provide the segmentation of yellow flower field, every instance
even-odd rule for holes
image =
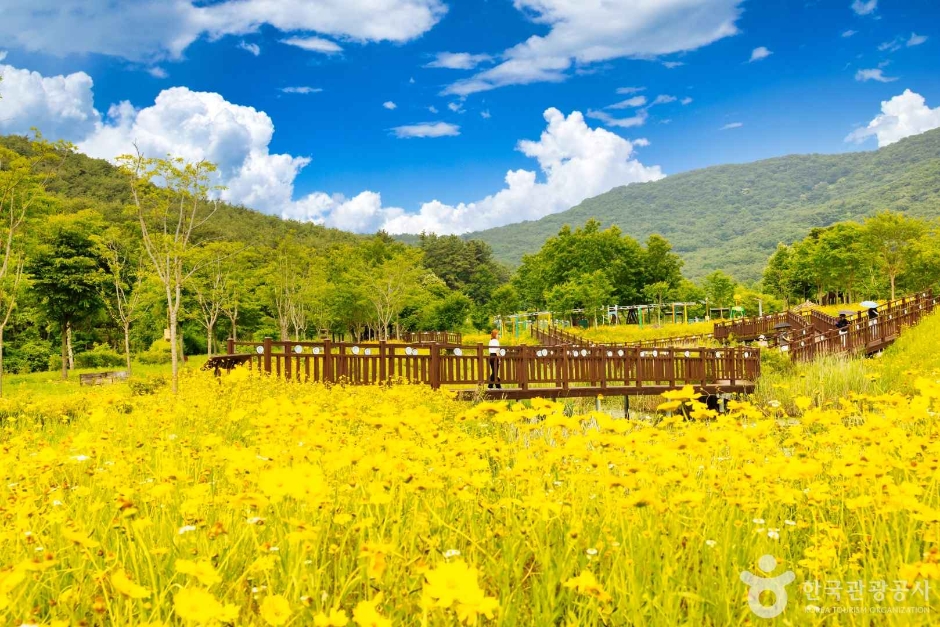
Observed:
[[[176,399],[167,392],[131,397],[124,388],[103,388],[42,402],[28,397],[0,402],[0,468],[6,489],[0,508],[0,625],[38,625],[735,625],[771,623],[751,612],[743,571],[762,579],[793,571],[780,621],[797,625],[936,624],[940,589],[940,383],[920,376],[916,396],[854,396],[820,409],[798,397],[798,415],[784,416],[780,407],[731,402],[730,413],[719,416],[692,401],[690,390],[669,394],[663,420],[615,420],[602,413],[569,416],[557,402],[463,404],[422,387],[344,388],[282,383],[237,371],[217,379],[205,373],[186,374]],[[878,614],[851,613],[860,607],[880,609]],[[758,606],[775,603],[765,592]]]

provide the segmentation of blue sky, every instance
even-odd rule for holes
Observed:
[[[595,0],[293,0],[135,0],[0,0],[0,73],[0,132],[22,132],[36,124],[48,134],[65,136],[94,156],[112,157],[136,140],[152,153],[167,152],[221,162],[229,199],[267,212],[361,231],[472,230],[557,212],[614,186],[722,163],[741,162],[785,154],[870,149],[940,125],[940,4],[932,0],[881,1]],[[895,98],[888,115],[880,103]],[[520,173],[507,184],[507,171]]]

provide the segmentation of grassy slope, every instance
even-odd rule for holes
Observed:
[[[719,268],[745,281],[758,278],[769,255],[780,241],[787,243],[803,237],[810,228],[863,217],[888,207],[924,217],[940,216],[940,128],[875,151],[832,155],[795,155],[747,164],[720,166],[670,176],[661,181],[616,188],[567,211],[530,221],[467,235],[490,243],[497,258],[512,265],[518,263],[523,253],[536,252],[547,237],[556,234],[563,224],[579,226],[593,216],[606,225],[615,224],[632,237],[644,239],[653,232],[666,236],[687,261],[686,272],[695,279]]]
[[[31,395],[42,396],[66,396],[81,393],[87,390],[79,385],[79,375],[87,373],[122,370],[125,368],[101,368],[79,369],[70,372],[68,379],[62,381],[60,372],[39,372],[21,375],[11,374],[3,374],[3,397],[14,398]],[[169,379],[171,372],[171,364],[147,365],[134,362],[132,365],[133,379],[138,380],[165,377]],[[188,356],[186,363],[181,364],[181,370],[198,370],[206,361],[206,355]],[[115,383],[114,388],[127,389],[128,383]]]

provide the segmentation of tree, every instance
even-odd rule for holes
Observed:
[[[25,150],[21,153],[0,144],[0,395],[2,391],[4,333],[16,305],[22,283],[25,254],[23,232],[25,225],[36,212],[47,203],[46,187],[56,173],[56,169],[62,162],[61,155],[71,147],[64,142],[51,143],[45,140],[37,131],[32,140],[24,138]]]
[[[895,299],[896,278],[910,263],[914,246],[926,230],[926,226],[922,221],[907,217],[901,214],[888,211],[884,211],[866,220],[864,224],[866,240],[871,250],[875,253],[884,272],[888,275],[891,301]]]
[[[643,291],[644,295],[658,305],[657,312],[657,323],[661,324],[662,311],[664,300],[670,293],[672,289],[669,282],[665,281],[659,281],[645,286]]]
[[[654,234],[647,239],[646,248],[642,259],[644,278],[644,283],[648,285],[663,282],[667,284],[669,288],[676,288],[682,280],[682,272],[683,260],[676,254],[672,252],[672,245],[662,235]]]
[[[105,279],[103,271],[104,260],[99,256],[94,237],[101,228],[101,215],[93,211],[84,211],[73,215],[56,215],[48,218],[40,235],[40,241],[26,268],[39,298],[40,305],[50,319],[58,323],[61,333],[62,379],[67,379],[72,362],[71,335],[75,324],[98,309],[102,303],[100,295]]]
[[[128,250],[127,239],[123,233],[116,228],[110,228],[100,237],[95,238],[97,256],[103,260],[106,271],[107,280],[102,282],[100,288],[100,297],[111,319],[122,328],[127,372],[131,375],[132,369],[130,338],[130,327],[141,315],[140,307],[144,274],[140,267],[139,260],[135,263],[131,261],[132,253]]]
[[[702,284],[707,299],[718,306],[719,308],[723,308],[728,305],[733,301],[735,286],[735,282],[731,277],[720,271],[714,271],[705,277]]]
[[[125,155],[119,158],[122,169],[129,178],[133,205],[138,217],[144,249],[153,265],[154,272],[165,291],[171,348],[172,380],[172,393],[178,393],[179,356],[178,325],[182,304],[184,286],[199,268],[198,262],[194,263],[191,249],[199,246],[194,237],[216,212],[219,204],[209,201],[208,195],[213,188],[209,184],[210,177],[216,170],[216,166],[206,161],[190,163],[180,158],[169,157],[165,159],[146,158],[138,151],[136,155]],[[154,185],[158,180],[162,187]]]
[[[201,260],[198,265],[199,269],[193,276],[192,289],[199,307],[199,321],[207,333],[207,355],[211,358],[213,354],[216,324],[223,312],[230,293],[229,284],[231,280],[231,261],[238,253],[237,245],[226,242],[213,242],[205,246],[199,253]]]
[[[374,313],[375,329],[379,340],[389,340],[389,328],[408,301],[415,297],[420,290],[421,279],[426,271],[422,268],[420,251],[409,249],[395,254],[391,257],[373,264],[363,259],[351,269],[350,276],[352,284],[358,286],[364,299],[370,304]]]

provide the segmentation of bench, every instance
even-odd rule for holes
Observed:
[[[127,371],[109,371],[111,372],[88,373],[79,375],[80,385],[101,385],[112,384],[117,381],[125,381],[128,377]]]

